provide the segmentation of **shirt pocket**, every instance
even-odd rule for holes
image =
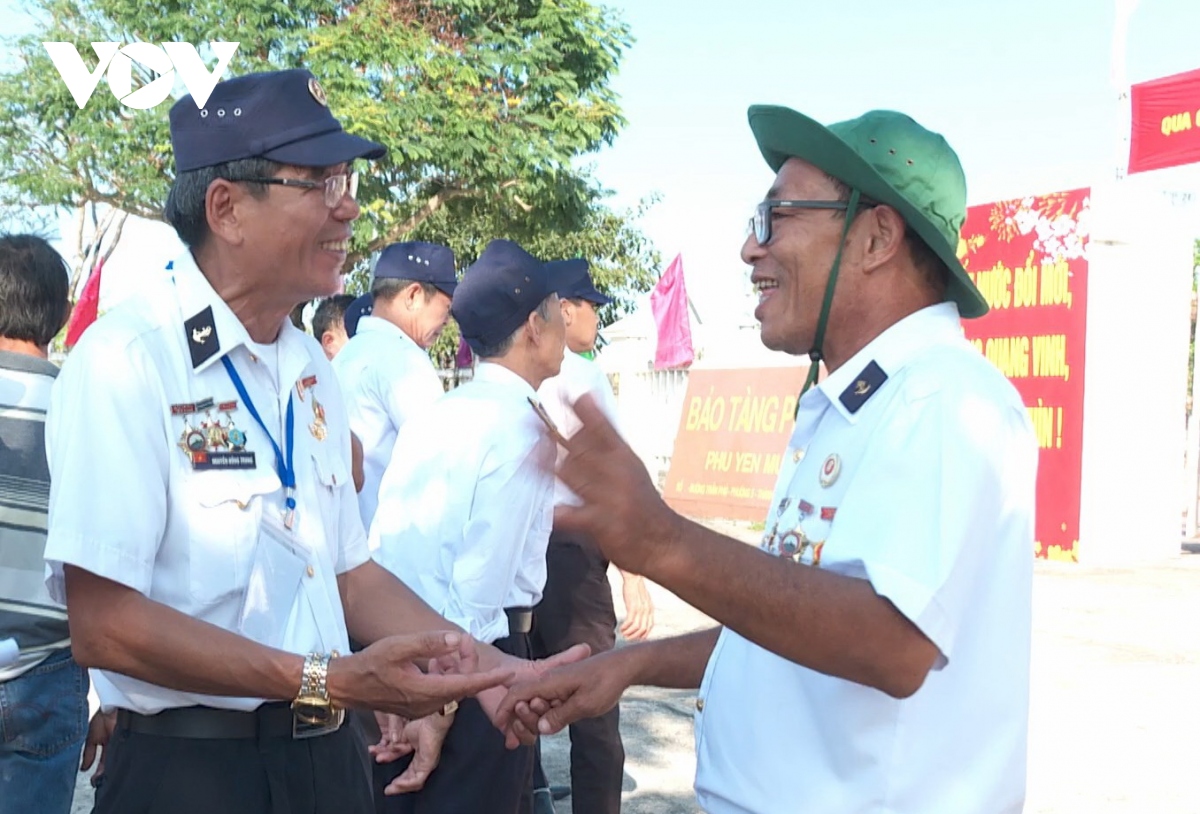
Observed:
[[[193,493],[192,506],[193,516],[188,519],[189,542],[188,546],[189,590],[192,600],[200,606],[207,606],[244,592],[259,535],[264,511],[282,511],[282,499],[278,493],[283,485],[274,473],[255,471],[240,474],[235,472],[210,472],[194,478],[189,488]]]
[[[312,461],[317,507],[316,527],[325,539],[324,541],[335,561],[342,528],[341,514],[344,490],[351,481],[349,467],[346,461],[328,445],[312,450]],[[357,501],[351,501],[349,505],[357,512]]]

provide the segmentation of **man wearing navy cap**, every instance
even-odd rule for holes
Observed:
[[[391,455],[397,432],[408,418],[433,403],[445,392],[427,351],[440,335],[450,315],[451,300],[457,283],[453,251],[443,246],[421,242],[397,243],[384,248],[376,263],[370,299],[370,313],[357,319],[353,336],[333,363],[345,400],[352,432],[362,441],[364,449],[364,486],[357,497],[364,526],[369,528],[377,506],[379,484]]]
[[[379,709],[416,716],[428,714],[529,669],[463,635],[370,559],[350,477],[350,435],[341,395],[320,346],[287,318],[296,304],[335,293],[358,211],[351,161],[383,156],[383,146],[345,132],[328,109],[324,92],[307,70],[244,75],[218,84],[202,110],[186,96],[169,113],[177,173],[164,211],[188,249],[138,297],[111,310],[85,333],[56,380],[46,421],[51,478],[47,559],[49,593],[68,607],[75,657],[91,670],[102,708],[117,713],[96,812],[215,812],[364,814],[372,809],[368,772],[355,734],[342,724],[345,708]],[[457,674],[425,674],[432,660]],[[350,655],[349,637],[370,646]],[[465,674],[476,661],[486,670]]]
[[[535,610],[536,625],[531,639],[535,654],[550,655],[580,642],[587,643],[595,654],[615,647],[616,617],[607,573],[609,563],[601,551],[584,538],[554,530],[547,551],[547,579],[542,601]],[[580,426],[571,406],[584,394],[590,394],[612,424],[617,425],[616,404],[611,385],[599,365],[581,355],[594,350],[600,321],[596,309],[612,301],[594,286],[585,258],[549,262],[563,312],[567,349],[559,375],[545,381],[539,389],[539,398],[562,433],[570,438]],[[619,708],[615,707],[603,715],[573,723],[570,727],[572,814],[616,814],[620,811],[624,756],[619,727]],[[620,633],[630,641],[646,639],[653,625],[653,605],[642,576],[621,571],[626,614]],[[577,499],[560,480],[555,487],[555,506],[570,505]]]
[[[547,267],[512,242],[496,240],[468,267],[451,306],[463,335],[480,361],[472,381],[445,394],[433,408],[411,418],[401,427],[379,492],[379,506],[370,530],[370,547],[376,560],[407,583],[436,610],[477,638],[515,656],[528,657],[533,606],[539,601],[545,581],[545,552],[552,524],[555,444],[537,412],[536,387],[559,371],[563,357],[565,328],[552,277]],[[445,740],[440,762],[419,792],[389,799],[388,812],[484,812],[506,814],[530,811],[533,750],[525,746],[509,752],[489,716],[504,690],[461,703]]]

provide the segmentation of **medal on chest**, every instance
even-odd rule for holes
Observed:
[[[256,468],[255,454],[245,450],[246,438],[244,431],[237,427],[232,414],[239,408],[236,400],[217,403],[210,397],[196,402],[171,405],[170,409],[172,416],[183,418],[183,427],[177,445],[183,452],[194,470],[244,470]],[[194,416],[204,415],[194,424]]]

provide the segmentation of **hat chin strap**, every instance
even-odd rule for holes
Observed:
[[[805,382],[798,398],[795,415],[798,415],[800,398],[816,383],[819,373],[820,362],[823,358],[823,344],[836,283],[840,267],[840,262],[848,233],[856,212],[860,198],[860,191],[854,188],[850,195],[847,207],[845,221],[837,250],[828,279],[812,347],[808,354],[810,358],[810,368]]]

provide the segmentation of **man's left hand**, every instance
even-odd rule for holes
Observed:
[[[104,771],[104,753],[110,740],[116,724],[116,710],[108,713],[97,711],[93,716],[89,724],[85,745],[81,758],[80,771],[85,772],[95,764],[95,769],[90,779],[90,783],[93,788],[98,787],[103,777]]]
[[[623,582],[623,597],[626,610],[626,615],[620,627],[621,636],[630,641],[641,641],[648,637],[654,625],[654,606],[643,577],[634,574],[622,572]]]
[[[454,721],[454,712],[446,715],[436,713],[420,719],[405,722],[401,739],[407,749],[413,753],[413,757],[408,767],[385,788],[384,794],[390,796],[419,791],[440,762],[440,757],[444,741]]]

